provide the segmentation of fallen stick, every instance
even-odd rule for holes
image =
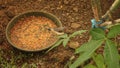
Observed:
[[[100,7],[101,3],[100,5],[100,0],[91,0],[91,3],[94,16],[96,21],[99,21],[101,17],[102,13],[101,6]]]
[[[107,21],[105,22],[101,24],[100,23],[100,28],[102,26],[106,26],[111,25],[112,27],[112,24],[113,26],[112,21]],[[120,19],[115,20],[113,21],[117,23],[116,24],[120,23]]]

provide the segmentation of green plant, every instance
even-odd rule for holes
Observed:
[[[37,68],[37,65],[34,63],[30,64],[26,63],[22,63],[24,64],[20,67],[23,68]]]
[[[105,31],[99,28],[97,28],[91,29],[90,33],[92,37],[92,39],[88,42],[84,44],[80,47],[75,50],[75,54],[80,54],[79,56],[73,64],[71,64],[69,68],[75,68],[82,64],[84,62],[92,57],[94,52],[104,43],[105,43],[104,50],[103,54],[105,62],[105,67],[108,68],[120,68],[119,57],[118,51],[116,46],[118,46],[110,39],[115,38],[119,33],[120,35],[120,25],[116,25],[112,27],[111,27],[109,32],[107,33],[103,32]]]
[[[1,48],[0,50],[0,67],[3,68],[17,68],[17,66],[15,64],[16,58],[13,56],[11,55],[14,55],[13,51],[8,52],[10,53],[9,57],[7,57],[7,56]]]
[[[21,64],[20,62],[20,66],[19,65],[18,62],[22,60],[24,59],[22,58],[27,58],[33,56],[33,53],[29,54],[24,54],[20,52],[17,56],[14,51],[8,50],[6,54],[6,51],[4,49],[0,49],[0,68],[18,68],[18,65],[19,67],[23,68],[37,68],[37,66],[35,62],[29,63],[29,64],[24,62],[24,63]],[[8,53],[8,54],[7,55],[7,53]]]
[[[72,37],[74,37],[78,35],[83,35],[81,34],[87,31],[85,30],[80,30],[78,31],[77,31],[69,35],[65,33],[65,34],[58,36],[59,40],[60,41],[56,41],[58,42],[54,44],[51,48],[46,51],[46,53],[47,53],[54,48],[58,46],[62,43],[64,47],[65,47]]]
[[[104,57],[100,54],[94,54],[92,57],[93,60],[91,61],[94,63],[90,63],[83,67],[86,68],[105,68],[105,66]]]
[[[94,56],[92,57],[94,62],[95,62],[97,68],[105,68],[105,62],[104,57],[100,54],[94,54],[96,55],[92,55]]]

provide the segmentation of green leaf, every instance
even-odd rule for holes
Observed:
[[[95,40],[101,39],[105,38],[105,34],[103,30],[99,28],[95,28],[91,30],[90,33],[92,35],[92,39]]]
[[[85,68],[97,68],[97,67],[91,64],[89,64],[84,67]]]
[[[12,68],[17,68],[17,66],[15,65],[13,65]]]
[[[76,35],[80,35],[88,30],[80,30],[75,32],[68,37],[72,38],[70,37],[75,37]]]
[[[105,65],[103,56],[100,54],[95,55],[93,56],[93,60],[94,60],[97,66],[97,68],[105,68]]]
[[[29,65],[31,66],[29,67],[33,68],[37,68],[37,65],[34,63],[33,63]]]
[[[104,53],[105,63],[107,64],[107,68],[120,68],[119,65],[119,56],[115,43],[114,44],[111,40],[107,39],[106,42],[105,48],[104,49]]]
[[[80,65],[85,61],[89,59],[91,56],[91,54],[88,55],[87,53],[84,53],[80,55],[79,56],[73,64],[71,64],[69,68],[76,68]]]
[[[54,48],[60,45],[63,41],[62,39],[58,41],[53,45],[53,46],[46,51],[46,53],[47,53],[53,49]]]
[[[26,68],[28,64],[29,63],[24,63],[21,68]]]
[[[119,55],[119,63],[120,61],[120,53]],[[120,63],[119,66],[120,68]]]
[[[113,38],[117,36],[119,33],[120,35],[120,25],[118,25],[111,27],[111,28],[107,36],[109,38]]]
[[[84,45],[83,45],[79,48],[76,50],[76,54],[77,53],[83,52],[82,53],[77,59],[70,67],[71,68],[76,68],[77,67],[85,61],[89,59],[97,48],[102,44],[104,40],[102,39],[98,40],[92,40]]]
[[[90,48],[92,46],[87,46],[90,45],[88,44],[92,42],[90,40],[90,42],[84,43],[84,44],[80,46],[82,47],[80,47],[75,50],[75,54],[77,54],[86,50]],[[94,43],[92,43],[92,44],[93,44]]]
[[[99,40],[92,40],[82,45],[80,46],[82,47],[77,48],[75,51],[76,54],[84,51],[85,52],[90,50],[91,48],[91,50],[95,48],[97,45],[99,47],[98,43],[99,44],[101,45],[103,41],[103,39]]]
[[[63,40],[63,46],[65,47],[69,41],[70,39],[68,36],[67,38]]]

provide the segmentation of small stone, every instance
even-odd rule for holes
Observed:
[[[78,37],[81,39],[84,37],[81,35]]]
[[[58,6],[57,9],[62,9],[63,8],[62,4],[61,6]]]
[[[78,12],[78,8],[76,7],[75,7],[72,9],[76,12]]]
[[[88,25],[88,22],[84,22],[85,25]]]
[[[79,47],[79,45],[80,47],[79,42],[75,41],[70,41],[68,45],[70,48],[75,49]]]
[[[78,22],[83,24],[85,22],[83,21]]]
[[[69,18],[70,23],[71,22],[74,22],[76,20],[73,18]]]
[[[75,32],[71,29],[66,29],[65,32],[68,33],[72,33]]]
[[[64,4],[69,4],[69,1],[68,0],[64,0]]]
[[[71,26],[73,29],[76,29],[80,27],[81,25],[77,23],[72,23]]]

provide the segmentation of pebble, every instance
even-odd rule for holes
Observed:
[[[72,9],[76,12],[78,12],[78,8],[76,7],[75,7]]]
[[[75,41],[70,41],[68,45],[70,48],[75,49],[79,47],[79,45],[80,47],[79,42]]]
[[[81,25],[77,23],[72,23],[71,26],[73,29],[76,29],[80,27]]]
[[[71,29],[66,29],[65,32],[68,33],[72,33],[75,32]]]
[[[68,0],[64,0],[64,4],[69,4],[69,1]]]
[[[70,23],[71,22],[74,22],[76,20],[73,18],[69,18]]]
[[[88,22],[84,22],[84,25],[88,25],[89,23]]]

